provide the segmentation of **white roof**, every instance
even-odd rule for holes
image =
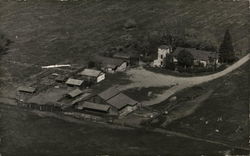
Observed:
[[[81,75],[94,77],[98,77],[102,72],[98,70],[90,69],[85,69],[79,74]]]

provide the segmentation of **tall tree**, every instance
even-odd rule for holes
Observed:
[[[191,67],[193,64],[194,59],[193,55],[187,50],[185,49],[181,51],[177,54],[178,65],[186,68],[189,67]]]
[[[232,40],[229,30],[227,29],[224,36],[224,39],[220,46],[219,51],[219,61],[222,63],[232,63],[235,59],[235,55],[233,46],[232,41]]]

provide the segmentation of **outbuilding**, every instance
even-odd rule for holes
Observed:
[[[20,92],[31,93],[35,93],[36,89],[36,88],[33,87],[21,86],[16,89]]]
[[[66,82],[67,85],[74,86],[81,86],[82,85],[84,81],[82,80],[75,79],[71,78],[69,78]]]
[[[77,105],[76,109],[86,111],[88,111],[102,113],[108,113],[110,109],[110,106],[109,105],[101,104],[94,103],[85,101],[85,102],[82,103]]]
[[[105,78],[105,73],[104,73],[101,71],[93,69],[85,69],[81,72],[80,73],[81,77],[82,76],[86,79],[90,81],[92,81],[96,83],[98,83],[104,80]]]
[[[70,97],[73,98],[74,98],[82,94],[83,92],[83,91],[79,89],[74,89],[76,90],[73,90],[66,94]]]

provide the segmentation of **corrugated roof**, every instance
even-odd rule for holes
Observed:
[[[33,87],[21,86],[16,89],[20,92],[34,93],[36,90],[37,89]]]
[[[70,91],[68,94],[69,96],[73,98],[83,93],[83,91],[79,89],[77,89]]]
[[[174,51],[173,55],[176,56],[183,50],[184,50],[184,49],[188,51],[193,55],[194,59],[202,60],[206,61],[210,59],[208,58],[212,58],[214,59],[218,58],[218,53],[209,51],[199,50],[198,50],[194,48],[183,48],[179,47]]]
[[[107,112],[110,108],[110,106],[108,105],[100,104],[89,102],[85,102],[83,103],[78,105],[77,108],[78,109],[82,110],[83,109],[88,109],[100,111]]]
[[[102,72],[98,70],[90,69],[84,69],[80,74],[80,75],[94,77],[98,77]]]
[[[82,80],[75,79],[71,78],[69,78],[66,82],[66,84],[70,85],[81,86],[84,81]]]
[[[120,92],[117,88],[113,87],[110,88],[98,94],[98,97],[99,95],[102,99],[107,100],[120,93]]]
[[[132,99],[126,95],[122,93],[119,93],[119,94],[106,101],[109,104],[113,106],[118,109],[122,109],[124,107],[128,105],[133,106],[137,104],[138,102]]]

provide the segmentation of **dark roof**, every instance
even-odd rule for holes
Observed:
[[[71,105],[73,105],[77,103],[88,99],[95,95],[96,94],[89,93],[85,93],[78,98],[71,102]]]
[[[83,82],[83,80],[73,79],[74,78],[69,78],[66,82],[66,84],[71,85],[77,86],[81,86]]]
[[[60,75],[56,76],[55,80],[58,82],[64,82],[67,78],[68,77],[63,75]]]
[[[83,93],[83,91],[79,89],[77,89],[70,91],[68,94],[69,96],[73,98]]]
[[[99,111],[108,112],[108,111],[110,108],[110,106],[108,105],[100,104],[89,102],[85,102],[83,103],[78,105],[77,108],[78,109],[82,110],[83,109],[88,109],[95,110]]]
[[[120,93],[120,92],[117,88],[113,87],[110,88],[98,94],[98,97],[99,95],[102,99],[107,100],[111,98]]]
[[[112,56],[115,58],[125,59],[129,59],[132,57],[128,54],[124,53],[117,53]]]
[[[208,58],[214,58],[212,59],[218,58],[218,53],[209,51],[199,50],[198,50],[194,48],[184,48],[178,47],[173,53],[174,56],[177,56],[182,50],[186,49],[188,51],[193,55],[194,59],[202,60],[206,61],[210,59]]]
[[[169,49],[169,46],[165,45],[162,45],[158,47],[161,49]]]
[[[21,86],[16,89],[20,92],[34,93],[36,90],[37,89],[33,87]]]
[[[84,69],[80,74],[80,75],[94,77],[98,77],[102,72],[98,70],[92,69]]]
[[[102,63],[102,64],[104,67],[115,68],[119,66],[124,62],[125,62],[125,61],[121,59],[113,58],[106,57],[101,61]]]
[[[119,110],[123,108],[128,105],[133,106],[137,104],[138,102],[134,100],[122,93],[119,93],[119,94],[106,101],[106,102]]]

